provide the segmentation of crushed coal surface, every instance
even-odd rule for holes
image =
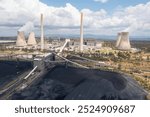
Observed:
[[[24,100],[25,99],[33,100],[33,99],[37,100],[41,100],[45,99],[50,100],[64,100],[62,99],[71,100],[123,100],[134,100],[145,99],[145,97],[146,93],[144,92],[143,88],[138,85],[136,81],[129,77],[119,73],[114,72],[104,71],[92,69],[86,69],[71,67],[57,66],[50,71],[37,83],[31,84],[33,85],[29,87],[20,92],[16,93],[12,96],[12,99]]]
[[[31,62],[21,61],[0,61],[0,86],[4,85],[4,84],[8,83],[13,80],[19,75],[23,73],[25,71],[32,68],[32,64]]]

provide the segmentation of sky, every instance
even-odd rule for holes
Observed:
[[[70,3],[74,6],[80,10],[85,9],[83,8],[87,8],[95,11],[100,9],[104,9],[110,12],[112,12],[112,10],[114,10],[119,7],[127,7],[133,5],[133,6],[136,5],[143,3],[144,3],[144,4],[148,2],[150,0],[39,0],[44,3],[45,3],[50,6],[61,7],[61,6],[65,6],[66,3]]]
[[[118,32],[127,31],[129,32],[131,36],[150,37],[150,0],[0,0],[0,36],[16,36],[18,30],[25,31],[26,35],[33,30],[38,37],[40,34],[40,14],[43,13],[44,17],[44,34],[49,36],[54,35],[80,35],[80,12],[83,12],[84,16],[83,20],[84,26],[84,35],[90,35],[111,36],[115,36]]]

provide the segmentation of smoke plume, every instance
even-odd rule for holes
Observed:
[[[139,22],[135,22],[133,23],[128,27],[124,30],[121,32],[128,32],[133,33],[137,31],[138,30],[142,29],[143,25],[143,23]]]
[[[28,22],[19,29],[18,31],[30,32],[34,30],[34,26],[33,22],[30,21]]]

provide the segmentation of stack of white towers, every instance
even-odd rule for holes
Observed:
[[[116,45],[117,48],[121,50],[130,50],[131,48],[131,47],[129,39],[129,32],[122,32],[120,33],[122,34],[118,33],[118,37]],[[120,35],[121,35],[121,36],[120,37]]]
[[[35,37],[34,31],[33,33],[32,31],[29,35],[29,37],[27,43],[29,46],[33,46],[37,44]]]
[[[18,46],[22,47],[27,46],[26,40],[25,39],[24,32],[22,31],[18,31],[17,41],[16,42],[16,46]]]
[[[81,13],[80,26],[80,52],[83,52],[83,13]]]
[[[43,22],[43,14],[41,14],[41,51],[45,50],[44,49],[44,35]]]

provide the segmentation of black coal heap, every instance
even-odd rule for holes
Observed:
[[[133,100],[131,99],[136,100],[145,99],[146,94],[142,88],[138,85],[136,81],[129,77],[122,74],[121,74],[114,72],[103,71],[91,69],[86,69],[70,67],[65,68],[64,66],[56,66],[53,70],[48,73],[42,80],[21,92],[17,93],[12,96],[12,99],[34,99],[38,100],[42,99],[54,100],[58,99],[75,100]]]

